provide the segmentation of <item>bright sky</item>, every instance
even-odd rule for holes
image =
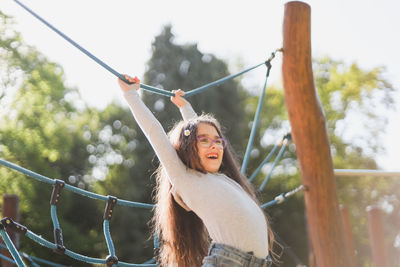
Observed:
[[[181,1],[175,0],[162,1],[150,0],[141,1],[123,0],[106,1],[102,0],[70,0],[66,1],[42,0],[21,0],[24,4],[83,47],[91,52],[120,73],[127,73],[141,77],[145,71],[145,65],[150,56],[151,42],[165,24],[171,23],[178,43],[198,43],[199,49],[205,53],[212,53],[234,65],[240,59],[245,67],[255,65],[266,59],[272,51],[281,46],[283,13],[285,1],[252,0],[248,1],[226,0]],[[379,66],[387,66],[387,78],[396,88],[396,104],[400,105],[400,63],[398,49],[400,45],[398,30],[400,23],[400,2],[395,0],[357,0],[349,1],[309,0],[312,14],[312,48],[314,57],[327,55],[336,60],[342,60],[348,63],[356,62],[362,67],[367,69]],[[51,60],[58,63],[64,68],[68,84],[79,88],[82,96],[90,105],[102,108],[113,100],[119,100],[120,96],[115,77],[55,33],[11,0],[1,0],[0,11],[15,17],[17,29],[27,43],[35,46]],[[383,141],[387,154],[378,156],[378,162],[383,169],[390,170],[399,169],[398,164],[400,156],[400,118],[398,112],[388,112],[390,123]],[[270,83],[280,82],[280,56],[273,63]],[[262,86],[264,77],[264,69],[249,75],[249,84]]]

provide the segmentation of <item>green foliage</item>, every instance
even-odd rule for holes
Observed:
[[[228,67],[225,63],[214,56],[210,54],[204,54],[199,51],[196,44],[178,45],[174,43],[174,36],[171,31],[171,26],[166,26],[161,34],[155,38],[152,48],[152,57],[148,64],[148,70],[145,74],[144,78],[145,82],[155,86],[159,86],[168,90],[181,88],[182,90],[187,91],[229,75]],[[236,80],[231,80],[215,88],[209,89],[188,99],[197,113],[205,112],[214,114],[222,123],[226,128],[226,133],[232,143],[242,150],[245,145],[243,141],[244,136],[242,130],[244,126],[243,102],[240,87]],[[180,116],[178,111],[175,106],[170,103],[168,99],[157,95],[145,93],[144,100],[149,107],[153,108],[157,117],[167,129],[172,125],[174,121],[180,120]]]
[[[95,156],[97,162],[111,153],[121,155],[123,161],[121,165],[109,166],[107,178],[96,183],[95,187],[98,192],[108,192],[130,200],[150,203],[154,182],[151,177],[158,163],[153,150],[145,137],[134,121],[129,111],[111,104],[101,115],[101,124],[99,129],[91,134],[91,145],[95,147],[101,145],[105,147],[105,153],[93,152],[91,156]],[[198,50],[196,45],[179,45],[174,43],[171,27],[167,26],[160,35],[156,37],[152,45],[153,53],[148,63],[149,71],[144,74],[144,83],[170,90],[180,88],[189,90],[220,78],[229,74],[226,64],[212,55],[205,55]],[[209,90],[190,99],[195,110],[199,113],[203,111],[212,113],[218,118],[222,118],[223,125],[230,126],[226,130],[230,140],[234,140],[233,144],[244,145],[242,133],[247,131],[242,129],[245,125],[242,121],[242,101],[240,97],[240,89],[237,83],[233,81],[225,84],[214,90]],[[112,223],[113,228],[112,232],[115,237],[117,250],[120,257],[128,261],[144,261],[152,256],[152,244],[144,241],[149,238],[149,228],[147,224],[152,214],[147,210],[143,211],[118,212]],[[181,119],[178,109],[165,97],[143,91],[143,98],[147,106],[151,109],[167,131],[177,121]],[[225,96],[229,94],[229,99]],[[106,136],[110,138],[100,138]]]
[[[0,59],[2,74],[2,97],[0,101],[1,110],[0,125],[0,157],[7,160],[48,177],[66,180],[70,175],[83,174],[91,168],[87,160],[88,154],[85,147],[89,144],[82,135],[85,128],[97,127],[96,112],[84,109],[78,110],[77,103],[82,102],[76,89],[65,87],[62,68],[56,64],[48,61],[40,52],[24,43],[19,35],[11,30],[9,18],[0,13],[0,31],[6,34],[1,34],[0,41]],[[17,194],[20,198],[20,221],[32,231],[41,235],[49,240],[53,239],[49,202],[52,187],[26,177],[14,171],[2,167],[0,171],[1,175],[0,186],[1,194]],[[68,247],[79,248],[75,251],[85,254],[87,252],[98,254],[86,240],[86,234],[94,230],[94,225],[98,224],[94,213],[97,209],[95,203],[89,201],[83,202],[69,192],[63,192],[58,211],[60,221],[65,237],[65,243]],[[48,259],[54,257],[52,252],[37,245],[33,245],[31,241],[26,238],[21,238],[21,249],[28,253]],[[96,228],[92,243],[99,242],[101,236]],[[67,259],[63,263],[70,264],[75,261]],[[54,260],[61,260],[62,257],[55,257]],[[86,186],[82,179],[81,186]]]
[[[341,62],[336,62],[327,58],[324,58],[314,63],[316,82],[318,93],[325,111],[333,158],[335,168],[342,169],[374,169],[378,168],[374,158],[377,153],[382,151],[381,141],[387,121],[379,108],[393,109],[392,87],[384,78],[384,68],[375,68],[371,70],[363,70],[356,63],[348,66]],[[343,177],[337,180],[339,202],[348,207],[350,211],[356,245],[358,252],[358,262],[365,264],[370,261],[370,241],[368,236],[366,208],[371,205],[381,205],[385,203],[394,208],[399,200],[399,196],[395,197],[399,187],[400,183],[389,178],[370,177],[353,178]],[[392,251],[396,232],[397,224],[387,224],[387,230],[391,233],[387,235],[387,248]],[[387,201],[388,196],[392,196],[397,200]],[[392,216],[393,211],[384,216]]]
[[[92,190],[99,194],[116,196],[121,199],[151,203],[154,184],[153,173],[158,164],[153,150],[132,117],[129,110],[112,103],[103,111],[86,108],[76,89],[65,87],[62,67],[49,61],[36,49],[25,44],[20,36],[12,30],[12,21],[0,12],[0,157],[49,177],[61,179],[73,185]],[[378,108],[392,108],[392,87],[383,77],[384,69],[363,70],[356,64],[349,65],[324,58],[314,62],[315,81],[321,103],[325,112],[335,168],[360,168],[373,169],[378,167],[374,159],[375,155],[382,150],[379,140],[386,123],[384,114]],[[180,88],[187,91],[228,75],[228,65],[213,55],[201,53],[195,44],[176,44],[171,26],[166,26],[152,43],[152,53],[144,79],[144,83],[170,90]],[[339,202],[350,209],[360,266],[367,266],[371,263],[365,207],[376,204],[386,208],[388,247],[393,248],[394,237],[398,235],[399,197],[400,184],[394,180],[369,178],[337,178]],[[240,157],[244,154],[259,96],[254,96],[242,88],[238,78],[189,98],[195,110],[214,114],[225,128],[227,136]],[[106,257],[107,250],[102,231],[102,215],[105,203],[75,195],[64,189],[58,211],[66,246],[72,250],[93,257]],[[52,241],[52,228],[48,203],[51,192],[51,186],[40,183],[8,169],[0,167],[0,192],[18,194],[21,199],[20,206],[21,222],[31,230]],[[149,259],[153,255],[148,223],[152,211],[117,206],[110,227],[119,260],[138,263]],[[282,89],[277,86],[268,86],[251,158],[246,173],[250,175],[278,141],[290,130]],[[274,230],[306,264],[308,255],[306,223],[302,192],[284,203],[267,209]],[[281,193],[291,190],[301,184],[294,144],[290,144],[275,170],[267,187],[260,195],[261,202],[265,203]],[[177,109],[166,97],[143,92],[143,99],[167,131],[181,118]],[[21,237],[21,249],[31,254],[74,266],[87,266],[62,256],[55,256],[49,251]],[[253,183],[259,187],[271,167],[269,162]],[[293,260],[285,253],[281,266],[293,266]]]

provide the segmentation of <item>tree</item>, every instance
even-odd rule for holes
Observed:
[[[318,88],[318,92],[326,114],[328,127],[328,133],[330,137],[335,168],[374,169],[378,168],[375,158],[376,154],[383,151],[381,141],[387,121],[385,112],[379,111],[393,108],[393,87],[384,77],[385,71],[384,67],[377,67],[370,70],[364,70],[356,64],[346,65],[342,62],[332,60],[328,58],[323,58],[315,64],[316,83]],[[356,238],[356,245],[358,252],[358,261],[363,263],[370,262],[370,242],[368,238],[366,206],[388,203],[388,197],[393,196],[398,202],[399,196],[395,197],[400,184],[394,180],[385,178],[361,177],[357,179],[343,178],[337,179],[338,187],[339,201],[350,209],[353,225],[353,233]],[[387,227],[392,234],[387,234],[388,249],[393,247],[397,224],[388,224]],[[396,206],[396,201],[392,200],[390,205]]]
[[[369,71],[362,70],[355,64],[350,66],[327,59],[315,60],[314,67],[318,89],[328,122],[328,130],[334,153],[335,168],[370,168],[377,167],[372,155],[364,153],[372,147],[362,146],[351,142],[338,132],[338,126],[351,116],[354,116],[354,112],[369,119],[371,125],[381,122],[383,117],[374,116],[368,109],[354,110],[354,101],[363,106],[372,102],[376,94],[382,94],[382,99],[386,99],[390,105],[392,87],[381,77],[384,70],[379,68]],[[171,26],[166,26],[161,34],[156,37],[152,47],[153,53],[148,65],[148,70],[144,76],[144,83],[167,89],[183,88],[185,90],[191,89],[220,78],[228,74],[226,65],[211,55],[205,55],[198,50],[196,45],[175,45]],[[233,85],[229,83],[189,98],[197,112],[204,111],[213,113],[228,129],[228,136],[241,156],[244,152],[249,134],[249,122],[252,121],[259,97],[254,96],[237,85],[236,81],[232,81]],[[268,87],[261,120],[248,170],[254,170],[257,166],[271,150],[276,140],[281,138],[290,128],[283,102],[282,90],[275,86]],[[280,206],[268,209],[274,229],[282,238],[302,258],[303,262],[307,262],[307,243],[306,222],[304,215],[304,206],[301,193]],[[290,145],[275,172],[268,186],[260,196],[263,203],[273,199],[276,195],[291,190],[299,185],[300,181],[295,154],[295,147]],[[135,129],[135,156],[135,166],[129,172],[128,179],[146,179],[153,171],[157,165],[151,148],[139,129],[132,125],[130,129]],[[143,91],[143,99],[163,125],[168,130],[174,122],[181,119],[177,109],[164,97]],[[359,211],[359,216],[365,216],[364,207],[357,206],[358,201],[346,195],[346,191],[362,188],[371,193],[367,185],[351,183],[344,181],[342,186],[339,182],[341,202]],[[341,108],[336,108],[339,104],[337,97],[339,93],[346,95],[342,99]],[[255,184],[259,185],[266,174],[265,172],[257,177]],[[368,128],[366,141],[377,133]],[[286,255],[283,259],[284,265],[291,266],[291,261]],[[371,151],[378,151],[380,145],[376,142]],[[364,203],[370,203],[370,199],[366,196],[362,196]],[[359,256],[368,262],[368,254]],[[348,156],[348,151],[359,151],[355,154]],[[131,122],[121,120],[123,125],[127,125]],[[359,240],[363,235],[355,231]],[[351,85],[353,90],[348,90],[347,85]],[[385,182],[381,182],[382,186],[386,187]],[[381,196],[387,194],[382,190]],[[147,190],[152,187],[146,184]],[[119,115],[109,121],[117,119]]]
[[[173,28],[169,25],[165,27],[160,35],[156,37],[152,45],[152,56],[148,64],[148,71],[144,74],[145,82],[168,90],[181,88],[185,91],[190,90],[229,75],[228,66],[221,60],[210,54],[205,54],[199,51],[196,44],[178,45],[174,43],[174,36],[171,30]],[[223,126],[227,127],[226,132],[232,144],[242,151],[244,137],[241,130],[243,129],[243,103],[241,99],[241,89],[237,81],[231,80],[217,87],[196,95],[188,99],[197,113],[205,112],[214,114]],[[144,100],[149,107],[154,107],[155,113],[165,128],[171,127],[172,122],[181,119],[177,108],[169,103],[169,99],[153,94],[146,93],[144,95]]]
[[[111,192],[116,195],[124,197],[131,200],[149,203],[155,182],[151,177],[158,164],[153,150],[145,137],[134,121],[129,110],[118,107],[112,104],[101,115],[101,122],[100,131],[108,131],[109,139],[96,140],[92,138],[92,144],[102,143],[109,150],[121,155],[123,159],[123,164],[109,168],[107,179],[96,184],[96,188],[101,192]],[[148,63],[148,70],[144,75],[144,83],[169,90],[180,88],[188,90],[218,79],[229,74],[227,65],[222,61],[211,55],[200,52],[195,44],[181,45],[174,43],[171,26],[166,26],[160,34],[156,36],[152,46],[153,53]],[[198,113],[205,112],[212,113],[227,127],[227,134],[234,145],[240,149],[244,149],[243,132],[248,134],[248,130],[243,131],[243,103],[241,99],[241,89],[235,81],[231,81],[221,86],[190,98],[193,107]],[[147,211],[134,212],[128,211],[113,221],[116,244],[118,255],[127,260],[136,262],[147,259],[153,254],[151,242],[145,242],[149,232],[149,228],[146,224],[150,217],[151,213]],[[182,120],[178,110],[168,98],[143,91],[143,100],[168,132],[174,122]],[[112,141],[115,136],[120,136],[118,142],[113,143]],[[92,137],[100,136],[100,133],[92,133]],[[105,156],[96,155],[97,159]]]
[[[11,29],[10,19],[1,13],[0,18],[0,157],[52,178],[62,179],[71,184],[90,189],[100,194],[111,195],[128,200],[150,203],[154,182],[152,174],[158,164],[153,151],[132,117],[129,110],[114,103],[102,111],[87,108],[75,88],[69,88],[64,85],[64,75],[61,66],[49,61],[37,50],[24,44],[20,36]],[[379,144],[380,130],[385,128],[385,116],[371,109],[370,105],[392,107],[391,85],[383,78],[384,69],[363,70],[356,64],[349,65],[326,58],[315,61],[314,67],[317,90],[326,115],[335,168],[376,168],[375,153],[382,150]],[[201,53],[195,44],[175,44],[172,28],[169,24],[153,41],[152,54],[144,79],[145,83],[170,90],[179,88],[189,90],[228,75],[228,65],[213,55]],[[240,157],[244,154],[258,98],[242,88],[236,79],[189,98],[196,112],[212,112],[226,129],[226,134]],[[365,207],[378,202],[393,207],[386,215],[390,221],[396,222],[399,212],[398,183],[384,179],[362,179],[352,180],[341,178],[338,182],[339,200],[352,210],[353,231],[355,235],[360,259],[363,264],[369,262]],[[105,257],[107,251],[101,227],[101,219],[105,204],[77,196],[64,190],[58,211],[66,245],[73,250],[94,257]],[[0,168],[0,193],[15,193],[21,196],[21,223],[52,241],[52,229],[48,207],[51,188],[8,169]],[[119,260],[138,263],[149,259],[153,254],[147,222],[151,215],[151,211],[126,208],[117,206],[111,224],[111,231]],[[273,146],[290,128],[284,106],[282,91],[279,86],[268,86],[261,119],[248,168],[249,175],[271,150]],[[307,263],[307,236],[302,195],[298,194],[280,206],[267,208],[273,228],[303,261]],[[259,195],[262,203],[272,200],[274,196],[292,189],[300,184],[294,145],[290,144],[266,189]],[[167,131],[174,122],[180,120],[177,108],[165,97],[143,92],[143,99]],[[21,238],[22,249],[31,254],[47,258],[53,253]],[[354,117],[367,122],[362,135],[353,135],[362,131],[347,125],[354,125]],[[66,264],[85,265],[63,257],[57,257],[56,261]],[[261,184],[271,163],[256,178],[255,185]],[[398,230],[393,222],[389,230],[393,238],[389,242],[393,243]],[[282,266],[292,266],[290,259],[284,255]]]
[[[97,127],[97,112],[86,109],[76,89],[65,87],[64,82],[64,75],[61,66],[47,60],[45,56],[32,47],[25,44],[19,34],[12,30],[10,18],[0,12],[0,42],[1,90],[0,106],[2,107],[0,119],[0,157],[7,160],[48,177],[60,179],[68,182],[68,177],[72,177],[81,187],[85,187],[87,183],[85,173],[90,170],[86,148],[88,142],[84,137],[84,130]],[[21,223],[25,225],[32,231],[41,235],[49,240],[53,240],[53,229],[50,218],[49,202],[52,188],[48,185],[35,181],[16,172],[2,167],[0,171],[0,192],[18,194],[21,199],[20,203]],[[63,190],[58,211],[60,223],[63,230],[65,245],[73,250],[84,254],[95,251],[91,244],[101,242],[101,227],[97,220],[97,207],[94,202],[84,201],[69,192]],[[49,259],[53,252],[38,245],[26,238],[21,238],[21,249],[27,253]],[[88,232],[92,239],[92,243],[86,242]],[[76,261],[63,259],[63,263],[72,263]],[[64,257],[57,257],[52,259],[60,260]],[[99,249],[95,254],[99,255]]]
[[[371,70],[363,70],[356,64],[349,65],[326,58],[314,60],[314,72],[319,98],[325,113],[335,168],[347,168],[374,169],[378,167],[374,159],[377,152],[383,151],[379,141],[386,124],[385,115],[378,108],[393,108],[392,86],[384,78],[384,68],[375,68]],[[387,215],[394,219],[398,205],[398,197],[395,192],[400,184],[392,180],[367,177],[358,179],[337,178],[340,203],[346,205],[351,210],[354,234],[358,251],[359,262],[371,262],[365,209],[369,205],[380,203],[389,203],[394,210]],[[260,133],[254,147],[253,159],[250,163],[249,168],[255,168],[255,163],[259,163],[270,150],[274,143],[285,132],[279,129],[288,128],[287,114],[283,107],[283,97],[281,89],[273,87],[268,88],[266,97],[263,107],[263,118],[260,123]],[[278,207],[268,209],[277,232],[306,263],[307,260],[307,237],[305,229],[304,208],[301,198],[297,197]],[[287,192],[300,184],[299,174],[295,171],[297,163],[293,144],[285,153],[284,158],[276,169],[275,173],[261,197],[265,203],[281,192]],[[251,112],[246,116],[250,121],[258,101],[257,97],[250,97],[246,101]],[[389,243],[393,246],[395,236],[398,232],[394,223],[388,226],[389,231],[394,234],[388,235]],[[257,176],[256,184],[261,183],[265,176],[265,172]],[[283,262],[291,262],[286,257]]]

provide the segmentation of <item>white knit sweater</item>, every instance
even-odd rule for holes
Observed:
[[[137,122],[151,144],[162,165],[163,165],[172,184],[175,198],[182,207],[196,213],[204,223],[213,241],[233,246],[246,252],[253,251],[255,256],[265,258],[268,254],[268,245],[267,222],[261,209],[243,189],[239,184],[221,173],[208,173],[204,174],[187,168],[179,158],[160,123],[144,104],[136,90],[130,90],[123,93]],[[184,120],[197,116],[189,104],[180,109]]]

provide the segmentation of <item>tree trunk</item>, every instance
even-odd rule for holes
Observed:
[[[19,214],[19,200],[18,196],[14,195],[3,195],[3,209],[2,214],[3,218],[8,217],[12,219],[17,222],[18,222],[19,218],[17,217],[19,217],[18,212]],[[18,250],[19,246],[19,238],[17,234],[11,231],[7,231],[7,233],[15,246]],[[1,266],[6,267],[12,267],[16,266],[16,265],[9,262],[4,259],[1,259]],[[7,257],[12,259],[12,257],[8,250],[5,250],[1,249],[1,254],[2,254]],[[4,244],[3,240],[0,242]]]

